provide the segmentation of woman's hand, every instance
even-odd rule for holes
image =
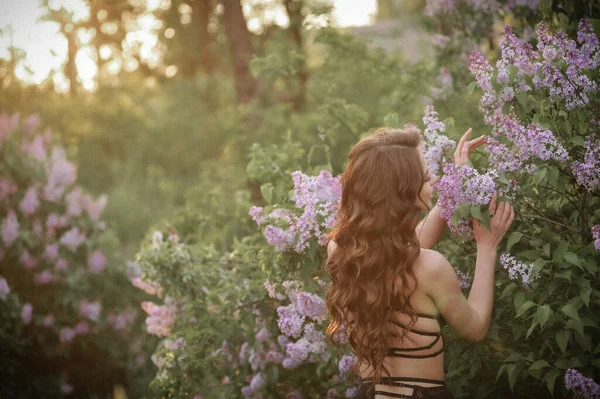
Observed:
[[[483,135],[473,140],[467,141],[472,131],[470,127],[460,140],[455,151],[454,156],[455,164],[459,166],[467,164],[469,161],[469,157],[472,151],[486,142],[486,137]]]
[[[484,247],[496,250],[500,242],[508,230],[514,218],[514,210],[511,204],[507,202],[496,203],[497,193],[494,193],[490,202],[489,209],[491,215],[490,222],[490,231],[477,219],[473,218],[473,227],[475,239],[478,247]]]

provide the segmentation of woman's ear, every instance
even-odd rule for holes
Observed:
[[[337,245],[334,240],[330,240],[329,244],[328,242],[327,250],[328,258],[331,257],[332,254],[337,247]]]

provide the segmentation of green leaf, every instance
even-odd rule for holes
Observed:
[[[551,308],[547,305],[542,305],[544,306],[538,306],[534,320],[538,319],[536,321],[540,323],[540,328],[544,328],[543,327],[548,320],[552,312]]]
[[[496,378],[495,383],[497,383],[501,375],[505,372],[507,368],[507,364],[502,364],[499,368]]]
[[[482,219],[482,214],[481,210],[479,206],[471,206],[470,209],[470,214],[474,217],[480,220]]]
[[[556,341],[559,347],[564,354],[565,354],[570,335],[570,331],[568,330],[560,330],[556,335]]]
[[[547,257],[550,257],[551,249],[551,247],[549,243],[545,243],[543,247],[543,250]]]
[[[515,307],[515,311],[518,311],[522,304],[524,303],[525,299],[525,294],[521,291],[520,291],[516,293],[513,299],[513,302]]]
[[[512,232],[509,236],[506,247],[506,252],[509,252],[513,245],[519,242],[523,235],[522,233],[518,232],[514,231],[516,232]]]
[[[565,325],[566,327],[574,330],[583,336],[585,336],[583,323],[578,319],[569,319]]]
[[[548,362],[545,360],[536,360],[529,368],[529,370],[539,370],[545,368],[543,367],[548,367],[550,366]]]
[[[575,253],[571,252],[567,252],[566,254],[565,252],[564,258],[566,261],[574,265],[579,266],[580,266],[580,264],[579,259]]]
[[[565,270],[567,271],[557,272],[555,274],[555,278],[562,278],[567,279],[570,283],[571,281],[571,270]]]
[[[470,96],[474,91],[477,86],[477,82],[475,80],[468,85],[467,91]]]
[[[261,185],[260,189],[263,196],[263,197],[268,204],[272,204],[272,197],[274,186],[270,183],[266,183],[262,185]]]
[[[589,308],[590,298],[591,294],[593,290],[591,287],[586,287],[588,288],[583,288],[580,294],[580,296],[585,305]]]
[[[509,380],[509,384],[512,392],[515,385],[517,378],[517,368],[516,364],[511,364],[507,366],[507,372]]]
[[[527,301],[521,305],[518,310],[516,316],[517,317],[521,316],[524,313],[532,307],[536,305],[534,302],[530,301]]]
[[[553,396],[553,394],[556,379],[559,375],[559,371],[555,369],[552,369],[545,375],[544,380],[546,383],[548,389]]]
[[[566,315],[574,319],[579,320],[580,320],[577,309],[576,309],[574,305],[570,303],[569,303],[561,307],[561,311]]]

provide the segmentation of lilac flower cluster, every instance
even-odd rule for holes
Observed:
[[[249,214],[259,226],[268,223],[265,228],[264,234],[269,244],[275,247],[275,251],[282,252],[288,250],[293,250],[299,253],[303,253],[309,245],[309,240],[314,236],[320,245],[326,245],[328,241],[327,232],[333,225],[341,199],[341,185],[338,177],[333,177],[330,172],[324,170],[317,176],[308,176],[298,171],[291,173],[294,184],[294,190],[291,198],[299,211],[300,215],[288,209],[278,208],[266,215],[262,215],[263,209],[259,207],[251,207]]]
[[[512,172],[523,169],[531,174],[535,170],[534,159],[548,160],[552,159],[561,162],[568,160],[568,153],[549,130],[542,129],[540,125],[535,123],[527,125],[521,124],[513,110],[504,115],[503,110],[504,104],[513,100],[517,94],[531,92],[532,88],[526,82],[526,77],[538,76],[540,69],[540,53],[534,51],[529,43],[522,42],[512,33],[511,28],[507,26],[501,44],[501,59],[497,61],[496,68],[498,72],[497,82],[500,87],[499,93],[494,89],[492,79],[494,68],[477,52],[472,53],[470,69],[474,74],[479,86],[484,92],[480,102],[486,124],[492,125],[492,136],[505,138],[509,145],[490,138],[486,143],[486,149],[490,156],[490,164],[500,172]],[[509,70],[511,66],[516,67],[516,75],[510,81]]]
[[[538,278],[531,279],[531,275],[533,268],[533,264],[526,264],[517,260],[512,256],[508,254],[504,254],[500,256],[500,262],[504,269],[508,271],[510,280],[519,280],[525,288],[531,288],[533,281]]]
[[[590,136],[586,139],[585,148],[585,153],[583,162],[574,162],[572,166],[573,173],[578,183],[579,184],[587,189],[591,192],[598,188],[600,185],[600,136],[596,134]]]
[[[592,234],[593,236],[595,249],[600,251],[600,225],[594,225],[592,228]]]
[[[438,174],[443,168],[445,164],[451,162],[453,152],[456,146],[456,142],[448,138],[445,134],[445,124],[439,120],[439,117],[433,106],[430,105],[426,107],[425,114],[423,118],[423,122],[425,127],[424,132],[425,139],[424,142],[424,149],[423,153],[432,174]]]
[[[0,277],[0,299],[3,299],[1,300],[6,301],[7,297],[11,290],[5,278]]]
[[[435,80],[435,86],[430,89],[430,93],[433,98],[437,100],[446,100],[453,91],[453,77],[450,71],[446,67],[442,67],[438,75]]]
[[[176,314],[177,310],[173,299],[168,296],[165,300],[165,305],[160,306],[148,301],[142,303],[141,305],[143,310],[151,316],[146,319],[147,331],[152,334],[162,337],[168,335],[176,319]]]
[[[584,376],[576,370],[571,368],[566,371],[564,377],[566,389],[574,391],[574,397],[583,399],[600,398],[600,385],[595,382],[590,378]]]
[[[460,236],[466,237],[471,235],[472,231],[468,224],[468,220],[460,219],[458,225],[452,224],[452,218],[457,207],[462,204],[477,205],[485,205],[489,203],[493,194],[497,189],[494,179],[498,177],[497,172],[492,169],[482,175],[475,169],[468,165],[457,166],[448,162],[444,168],[444,175],[436,182],[435,187],[438,194],[438,204],[442,209],[440,214],[442,218],[446,220],[449,227],[452,232]]]
[[[473,281],[473,277],[457,269],[455,269],[457,276],[459,284],[460,289],[463,290],[469,289],[471,286]]]

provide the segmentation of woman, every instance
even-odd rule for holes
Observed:
[[[327,329],[330,339],[345,330],[357,360],[356,372],[363,378],[357,398],[452,398],[444,383],[443,338],[439,321],[441,317],[461,336],[472,341],[481,341],[488,331],[493,299],[493,282],[498,246],[513,220],[514,212],[510,204],[503,202],[496,204],[495,194],[490,203],[491,231],[474,219],[473,228],[478,250],[474,280],[467,300],[461,292],[455,271],[442,254],[430,249],[437,243],[445,227],[437,206],[431,209],[432,186],[438,179],[430,173],[421,150],[421,134],[416,127],[407,127],[401,130],[381,128],[356,144],[350,152],[347,167],[341,178],[342,196],[337,225],[331,233],[326,268],[331,284],[325,297],[331,321]],[[470,152],[485,141],[484,136],[467,142],[471,129],[461,138],[454,155],[456,164],[467,164]],[[430,214],[419,224],[420,214],[430,208]]]

